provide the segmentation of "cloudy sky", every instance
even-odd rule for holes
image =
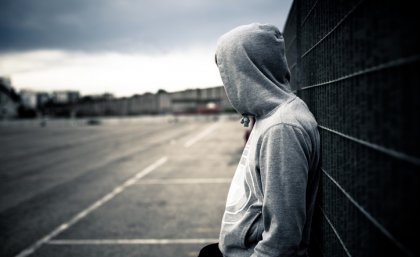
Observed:
[[[16,89],[51,90],[71,89],[78,90],[83,94],[97,94],[109,92],[119,96],[128,96],[136,93],[155,92],[160,88],[173,91],[189,88],[199,88],[222,85],[214,60],[215,45],[218,37],[236,26],[253,22],[272,23],[282,29],[291,5],[292,0],[267,0],[263,1],[243,0],[226,0],[222,1],[206,0],[74,0],[0,0],[0,76],[9,76]]]

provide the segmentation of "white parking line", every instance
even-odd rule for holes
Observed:
[[[202,244],[217,243],[219,239],[215,238],[194,238],[192,239],[86,239],[82,240],[74,239],[67,239],[51,240],[47,242],[47,244],[54,245],[157,245],[180,244]]]
[[[184,145],[184,147],[188,148],[206,136],[212,132],[218,125],[218,123],[214,123],[206,129],[194,137],[187,141]]]
[[[135,184],[219,184],[230,183],[232,179],[233,178],[183,178],[179,179],[150,179],[139,181]]]
[[[90,213],[98,208],[113,198],[120,193],[129,186],[135,184],[138,180],[142,178],[160,166],[167,162],[168,158],[167,157],[163,157],[141,171],[131,178],[126,181],[121,185],[116,187],[109,193],[85,209],[80,212],[67,222],[59,226],[51,232],[42,238],[37,241],[33,244],[19,253],[16,257],[25,257],[30,255],[44,244],[48,243],[51,239],[67,229],[85,217]]]

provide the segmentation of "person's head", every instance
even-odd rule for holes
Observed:
[[[215,58],[229,99],[236,110],[243,114],[248,114],[258,116],[264,115],[282,102],[291,95],[289,83],[290,75],[285,56],[285,49],[283,36],[276,26],[265,24],[253,23],[248,25],[240,26],[226,33],[218,40]]]

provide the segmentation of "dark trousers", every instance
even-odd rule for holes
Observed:
[[[198,257],[223,257],[223,255],[220,251],[216,242],[215,244],[211,244],[206,246],[201,249],[199,254]]]

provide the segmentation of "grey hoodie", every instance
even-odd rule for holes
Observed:
[[[239,113],[256,117],[256,122],[245,147],[230,187],[221,229],[219,247],[223,254],[230,257],[261,256],[305,256],[309,240],[309,234],[319,178],[320,140],[316,121],[304,102],[291,92],[289,84],[290,75],[285,58],[283,36],[275,26],[264,24],[251,24],[236,28],[222,36],[217,43],[216,61],[230,102]]]

